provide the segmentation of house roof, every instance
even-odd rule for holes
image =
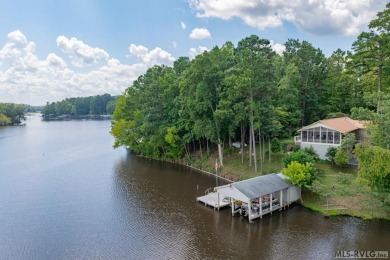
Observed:
[[[306,129],[310,129],[321,125],[321,124],[338,131],[342,133],[346,133],[354,131],[358,129],[364,129],[364,122],[357,120],[352,119],[348,117],[338,117],[340,118],[336,118],[320,120],[308,126],[303,127],[302,130]]]
[[[222,186],[216,188],[218,192],[226,196],[227,196],[244,201],[247,201],[253,199],[281,190],[291,187],[292,185],[284,180],[282,177],[275,174],[269,174],[267,175],[261,176],[238,182]]]

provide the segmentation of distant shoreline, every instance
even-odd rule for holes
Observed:
[[[85,120],[83,119],[92,120],[110,120],[112,119],[112,115],[83,115],[79,116],[69,115],[60,115],[62,116],[52,117],[46,117],[42,116],[43,121],[58,121],[77,120]]]

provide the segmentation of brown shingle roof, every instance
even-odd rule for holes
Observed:
[[[339,117],[341,118],[337,118],[327,119],[321,120],[314,123],[309,126],[304,127],[303,129],[307,129],[310,128],[315,127],[316,124],[321,123],[330,127],[342,133],[346,133],[351,132],[358,129],[363,129],[364,125],[362,121],[354,120],[348,117]]]

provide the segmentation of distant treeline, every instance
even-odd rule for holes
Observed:
[[[15,125],[17,125],[21,123],[21,121],[25,119],[25,114],[26,110],[29,106],[24,104],[6,103],[0,103],[0,126]]]
[[[89,115],[100,115],[113,114],[116,104],[117,96],[112,96],[109,94],[105,94],[101,95],[87,97],[68,98],[64,100],[50,103],[48,101],[42,109],[42,113],[43,117],[47,119],[56,118],[63,116],[79,117]]]

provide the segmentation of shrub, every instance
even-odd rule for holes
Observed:
[[[315,161],[319,160],[319,155],[317,154],[312,146],[308,146],[310,147],[306,147],[302,150],[312,156]]]
[[[302,150],[298,150],[300,151],[292,152],[284,156],[283,161],[283,165],[286,169],[293,161],[298,162],[302,164],[310,163],[314,163],[315,159],[314,160],[313,156]]]
[[[285,153],[290,152],[295,152],[300,150],[300,147],[294,143],[288,142],[284,142],[283,144],[283,148]]]
[[[271,141],[271,151],[274,153],[276,153],[280,151],[281,149],[281,145],[278,139],[277,138],[273,138]]]
[[[307,186],[311,184],[315,178],[315,170],[312,163],[307,162],[304,164],[302,164],[296,161],[292,161],[287,167],[282,170],[284,174],[288,177],[290,183],[294,185],[303,186]]]
[[[330,146],[330,148],[329,146],[325,155],[332,164],[335,162],[336,152],[337,154],[338,149],[335,147]]]
[[[336,152],[335,159],[335,163],[340,166],[343,165],[347,164],[348,163],[350,159],[350,155],[348,155],[345,151],[341,150],[339,150]]]

